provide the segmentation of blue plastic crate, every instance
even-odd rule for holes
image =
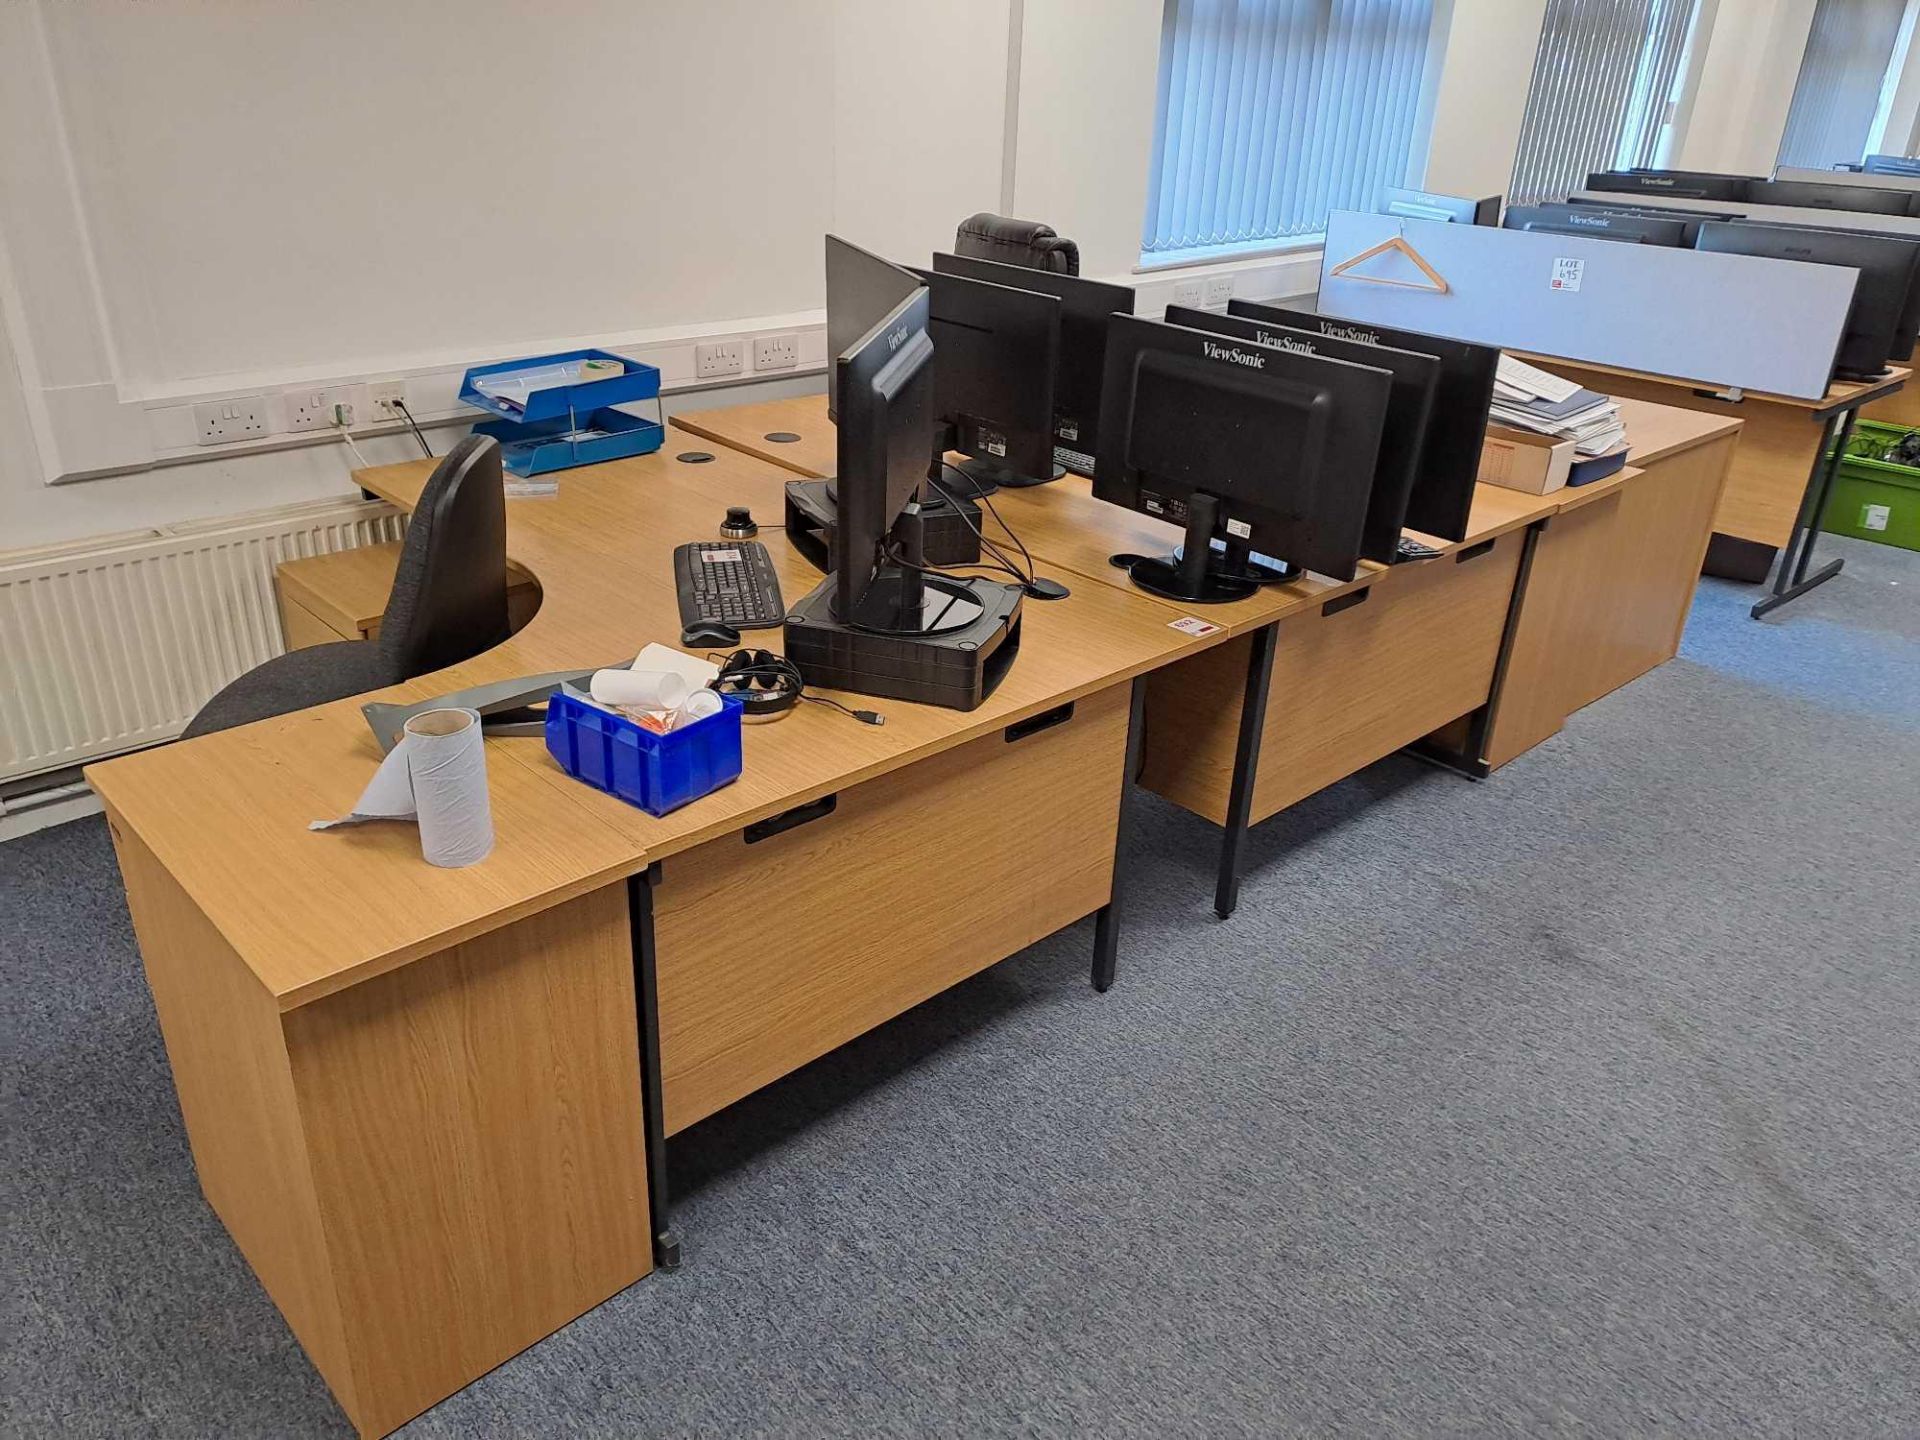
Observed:
[[[548,703],[544,737],[548,751],[567,774],[660,817],[737,779],[742,771],[742,702],[736,696],[723,696],[723,710],[663,735],[561,690]]]

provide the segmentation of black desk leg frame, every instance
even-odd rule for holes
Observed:
[[[1795,528],[1781,554],[1770,594],[1753,605],[1750,614],[1755,620],[1832,578],[1843,569],[1844,559],[1836,557],[1809,575],[1808,570],[1814,545],[1846,447],[1852,436],[1858,410],[1851,408],[1828,417]]]
[[[653,888],[660,878],[661,866],[655,862],[644,873],[628,877],[629,914],[641,1059],[643,1118],[651,1231],[656,1269],[678,1270],[681,1259],[680,1239],[670,1224],[670,1200],[663,1110],[661,1056],[658,1020],[656,948],[653,915]]]
[[[1116,830],[1114,863],[1109,902],[1095,913],[1095,937],[1091,976],[1093,988],[1102,994],[1109,989],[1115,977],[1118,941],[1117,906],[1121,897],[1122,852],[1125,843],[1128,803],[1140,765],[1143,737],[1146,678],[1142,676],[1132,681],[1126,746]]]
[[[1263,627],[1253,633],[1232,778],[1220,854],[1215,909],[1222,921],[1230,917],[1238,904],[1241,850],[1247,832],[1278,638],[1278,623]]]

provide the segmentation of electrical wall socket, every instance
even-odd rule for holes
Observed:
[[[1205,302],[1205,284],[1199,280],[1177,282],[1174,288],[1172,301],[1174,305],[1192,308],[1200,308]]]
[[[1205,280],[1205,298],[1204,303],[1207,308],[1223,308],[1232,299],[1234,278],[1231,273],[1213,275]]]
[[[301,387],[283,392],[285,407],[285,430],[292,432],[334,429],[340,421],[350,428],[360,423],[360,412],[365,404],[365,387],[345,386],[326,388]],[[336,408],[341,412],[336,421]]]
[[[757,337],[754,343],[754,367],[756,371],[795,368],[798,362],[798,336],[790,333]]]
[[[398,400],[402,406],[409,405],[405,380],[372,382],[367,387],[367,399],[364,419],[368,423],[403,422],[407,418],[393,402]]]
[[[697,378],[709,378],[741,374],[744,367],[744,343],[738,339],[697,345],[695,354]]]
[[[267,396],[251,395],[230,399],[196,404],[193,409],[199,445],[212,445],[264,438],[267,434]]]

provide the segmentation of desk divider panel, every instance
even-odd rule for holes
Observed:
[[[1825,396],[1854,286],[1854,272],[1837,267],[1341,211],[1330,217],[1317,303],[1323,315],[1404,328],[1483,344],[1809,399]],[[1435,288],[1406,256],[1391,249],[1363,261],[1356,258],[1399,239],[1444,279],[1446,289]]]

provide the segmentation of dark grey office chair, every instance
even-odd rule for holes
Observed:
[[[411,518],[377,640],[339,642],[292,651],[238,676],[203,706],[182,735],[190,738],[395,684],[468,659],[507,639],[509,632],[503,479],[499,444],[489,437],[469,436],[443,458],[428,481]]]
[[[1079,253],[1076,243],[1058,236],[1051,227],[1039,222],[1019,220],[983,212],[962,221],[956,235],[954,253],[959,256],[994,261],[1068,275],[1079,275]]]

